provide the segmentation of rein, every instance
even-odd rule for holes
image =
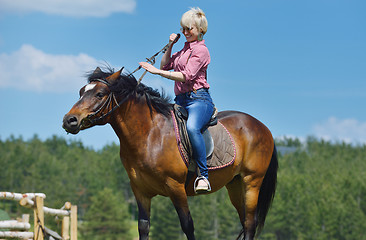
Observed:
[[[180,34],[178,33],[175,39],[167,44],[159,51],[149,58],[146,58],[147,62],[153,65],[154,65],[156,61],[155,57],[158,56],[161,52],[164,53],[166,52],[173,43],[175,43],[179,40],[180,36]],[[148,71],[146,69],[145,71],[141,76],[138,81],[138,84],[136,85],[139,85],[145,75]],[[139,67],[134,70],[130,75],[131,75],[136,72],[142,68],[140,65]]]
[[[128,99],[129,95],[127,95],[119,102],[117,102],[116,98],[113,92],[111,92],[108,96],[106,100],[99,109],[95,112],[90,114],[85,118],[81,121],[81,126],[86,127],[90,127],[91,125],[95,125],[97,122],[102,120],[106,117],[110,115],[122,104]],[[165,53],[169,48],[172,44],[178,41],[180,37],[180,34],[177,34],[176,38],[171,42],[167,44],[159,51],[149,58],[146,58],[149,63],[153,65],[154,65],[156,60],[155,59],[161,52]],[[99,113],[103,111],[108,105],[112,104],[112,109],[108,112],[98,117],[96,117]],[[111,84],[107,81],[104,79],[94,79],[91,81],[97,81],[102,83],[106,85],[110,88]],[[141,76],[138,81],[136,87],[141,83],[142,79],[145,75],[147,73],[147,69]],[[142,68],[140,65],[139,67],[129,74],[130,75],[134,74],[136,72]]]
[[[127,95],[119,102],[117,102],[116,98],[113,92],[111,92],[108,96],[106,100],[98,110],[93,113],[89,114],[87,117],[82,120],[81,125],[84,127],[88,127],[95,124],[99,121],[103,120],[106,117],[113,113],[122,104],[128,99],[129,95]],[[112,109],[108,112],[98,117],[94,117],[97,115],[105,109],[105,108],[112,103]],[[112,85],[103,79],[95,79],[91,81],[97,81],[103,83],[109,87]]]

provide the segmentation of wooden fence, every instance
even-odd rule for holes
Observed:
[[[21,206],[33,209],[34,221],[34,231],[30,233],[29,214],[24,215],[20,221],[14,220],[0,221],[0,239],[7,238],[14,238],[40,240],[44,240],[46,235],[51,239],[70,240],[77,240],[77,206],[67,201],[61,209],[54,209],[43,206],[46,195],[42,193],[26,193],[26,194],[7,192],[0,192],[0,199],[4,199],[18,201]],[[58,233],[51,230],[46,227],[44,221],[44,214],[54,215],[52,216],[62,217],[62,224],[61,237]],[[11,231],[1,231],[1,229],[11,229]]]

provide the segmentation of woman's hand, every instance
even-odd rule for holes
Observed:
[[[175,44],[177,41],[174,42],[175,39],[176,41],[177,35],[176,33],[172,33],[169,38],[169,42],[172,43],[171,45]]]
[[[147,62],[140,62],[139,65],[143,68],[149,72],[153,74],[159,74],[161,70],[159,69],[158,69],[149,63]]]
[[[153,74],[157,74],[163,77],[174,81],[185,82],[185,76],[180,72],[172,72],[159,69],[158,69],[149,63],[147,62],[140,62],[139,65],[143,68],[149,72]]]

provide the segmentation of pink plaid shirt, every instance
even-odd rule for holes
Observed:
[[[176,95],[188,92],[202,88],[208,88],[210,87],[207,81],[207,68],[210,61],[210,55],[203,39],[202,41],[186,42],[182,50],[173,54],[170,60],[163,68],[163,70],[169,70],[174,69],[174,71],[181,72],[185,77],[186,81],[184,82],[175,81],[174,91]]]

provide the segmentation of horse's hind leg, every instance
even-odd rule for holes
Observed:
[[[238,238],[248,240],[253,240],[255,235],[257,224],[256,216],[256,212],[259,190],[258,181],[251,180],[250,183],[246,182],[244,178],[239,175],[237,175],[231,182],[226,185],[231,201],[238,213],[243,229],[241,233]],[[250,175],[245,178],[250,178]]]
[[[241,175],[236,175],[233,180],[226,185],[231,202],[236,209],[238,213],[240,221],[244,229],[245,219],[245,191],[243,181]]]
[[[249,240],[254,239],[258,223],[257,218],[256,212],[257,208],[259,192],[261,183],[262,181],[261,179],[250,179],[249,181],[245,183],[246,187],[245,194],[245,225],[244,229],[245,235],[245,240]],[[251,176],[247,177],[251,178]]]
[[[179,217],[180,221],[181,227],[183,231],[187,237],[188,240],[195,240],[194,231],[194,226],[193,222],[188,205],[187,197],[184,188],[183,184],[180,191],[174,191],[174,194],[170,196],[171,199]]]

